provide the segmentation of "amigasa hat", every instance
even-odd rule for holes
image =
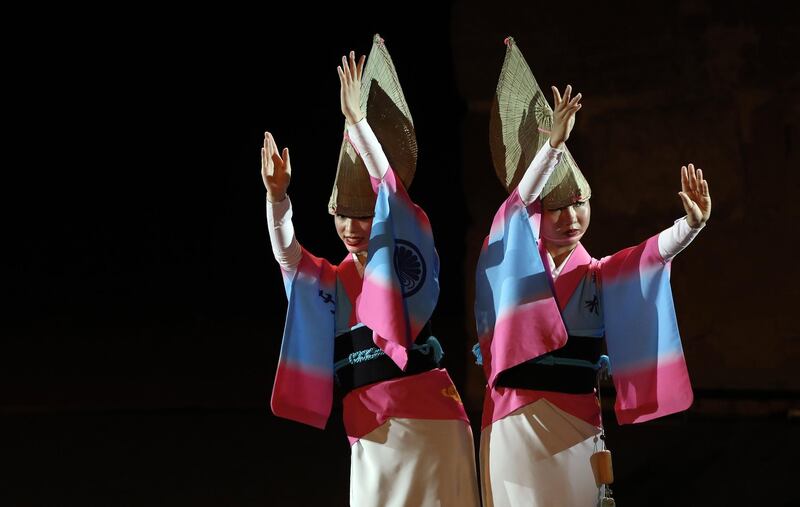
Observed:
[[[552,124],[552,111],[521,52],[511,36],[504,40],[507,48],[491,111],[490,124],[490,145],[493,163],[497,176],[509,192],[516,187],[538,151],[544,143],[549,141],[550,131]],[[567,148],[542,190],[542,202],[545,209],[555,209],[588,199],[591,195],[591,188]]]
[[[394,65],[382,38],[376,34],[362,74],[361,93],[361,108],[366,114],[367,121],[378,139],[393,170],[407,189],[411,185],[416,168],[417,158],[416,135],[409,109],[401,88]],[[336,178],[328,205],[329,213],[354,217],[366,217],[374,215],[375,197],[366,166],[348,141],[344,139],[341,146]]]

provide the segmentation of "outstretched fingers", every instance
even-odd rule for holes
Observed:
[[[274,139],[270,133],[269,138],[269,144],[268,153],[271,158],[274,165],[278,167],[283,166],[283,160],[280,155],[277,145]]]
[[[275,157],[274,148],[275,144],[271,133],[265,132],[264,142],[261,151],[261,169],[263,177],[270,178],[274,175],[275,170],[274,155]]]
[[[681,188],[682,192],[688,192],[689,190],[688,171],[686,166],[682,166],[681,169]]]
[[[355,51],[350,51],[348,55],[342,56],[342,62],[341,66],[337,66],[337,72],[339,75],[340,81],[343,86],[348,86],[354,82],[360,80],[362,76],[366,58],[364,54],[356,61]]]
[[[705,197],[709,195],[708,186],[707,180],[705,180],[702,170],[698,168],[697,170],[698,192],[702,194]]]
[[[265,163],[271,173],[271,166],[270,161],[274,161],[277,149],[275,141],[270,132],[266,132],[265,137],[264,147]]]
[[[287,176],[291,176],[290,156],[288,147],[283,149],[282,155],[284,172]]]
[[[698,182],[697,177],[697,173],[695,167],[691,162],[688,165],[689,187],[691,191],[696,192],[699,190]]]
[[[337,71],[340,81],[341,86],[344,87],[346,82],[345,74],[341,66],[337,66]]]
[[[691,163],[681,167],[681,192],[679,192],[683,205],[686,211],[690,226],[695,227],[701,226],[709,219],[711,210],[711,200],[708,183],[704,176],[702,169],[695,168],[694,164]]]
[[[267,156],[266,152],[267,148],[266,149],[267,143],[267,133],[265,133],[264,140],[263,144],[260,151],[261,157],[261,163],[262,171],[266,168],[267,162]]]
[[[358,78],[358,67],[356,62],[355,53],[354,51],[350,51],[349,56],[349,67],[351,80],[354,80]]]
[[[556,86],[551,86],[554,99],[554,110],[564,109],[570,113],[576,112],[583,106],[580,103],[583,94],[579,93],[572,97],[572,89],[571,85],[567,85],[564,92],[563,97]]]
[[[366,57],[365,55],[362,55],[359,60],[358,67],[357,80],[361,80],[365,63]]]
[[[562,98],[559,91],[557,87],[553,86],[551,86],[552,91],[554,99],[554,109],[558,109],[558,108],[562,102]]]

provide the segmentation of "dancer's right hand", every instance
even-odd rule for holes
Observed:
[[[267,191],[267,196],[270,202],[279,202],[285,199],[287,189],[289,185],[291,177],[291,167],[288,147],[283,149],[282,156],[279,152],[273,136],[269,132],[265,132],[264,143],[261,152],[261,172],[263,181]]]
[[[342,112],[346,119],[348,124],[352,125],[358,122],[364,117],[364,113],[361,109],[360,104],[361,80],[366,57],[362,55],[356,63],[355,51],[350,51],[349,56],[349,62],[347,56],[342,56],[342,65],[336,68],[340,79],[340,96]]]
[[[555,86],[551,87],[554,98],[553,123],[551,128],[550,143],[552,147],[561,149],[568,138],[574,125],[576,112],[583,106],[580,103],[582,96],[579,92],[574,98],[571,98],[572,89],[571,85],[567,85],[565,89],[563,98]]]

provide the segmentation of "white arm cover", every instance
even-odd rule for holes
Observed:
[[[273,252],[276,260],[284,271],[294,271],[299,264],[302,256],[301,248],[295,236],[293,225],[291,220],[292,214],[291,202],[287,194],[284,200],[276,203],[272,203],[267,199],[266,209],[269,233]]]
[[[366,117],[353,125],[349,125],[347,129],[350,142],[359,154],[366,166],[370,175],[375,178],[382,179],[388,169],[389,164],[381,145],[375,135],[368,123]]]
[[[659,233],[658,242],[659,252],[666,263],[670,261],[687,246],[689,245],[706,224],[696,229],[689,226],[685,216],[674,222],[673,226]]]
[[[539,150],[524,174],[519,184],[518,190],[523,201],[527,206],[531,203],[539,196],[547,181],[560,159],[563,151],[551,147],[548,140]]]

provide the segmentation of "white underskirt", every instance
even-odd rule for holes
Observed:
[[[484,507],[528,506],[565,507],[593,507],[597,505],[599,494],[589,460],[599,442],[595,442],[595,436],[599,434],[599,428],[560,409],[545,399],[540,399],[533,403],[521,408],[484,429],[481,435],[480,458],[483,503]]]
[[[431,420],[400,418],[391,418],[351,446],[350,505],[357,507],[479,507],[479,500],[473,439],[470,427],[462,420]]]

